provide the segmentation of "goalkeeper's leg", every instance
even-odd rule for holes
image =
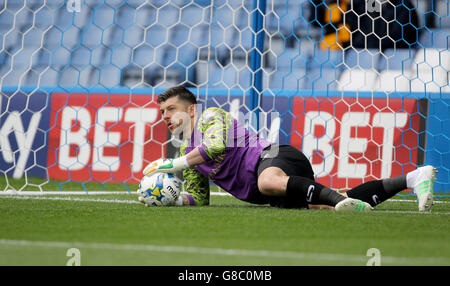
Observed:
[[[418,198],[419,204],[419,211],[430,211],[433,203],[433,187],[437,170],[432,166],[425,166],[417,169],[404,175],[392,178],[379,180],[370,181],[360,185],[346,192],[345,195],[349,197],[361,200],[368,203],[373,207],[385,201],[400,192],[411,187]]]
[[[337,210],[369,211],[371,208],[369,204],[356,199],[347,198],[335,191],[315,181],[312,167],[305,155],[295,148],[289,145],[280,145],[276,156],[261,159],[257,167],[258,185],[258,189],[263,195],[268,196],[271,205],[284,208],[308,208],[309,205],[325,205],[333,207]]]
[[[338,211],[351,211],[364,212],[372,210],[370,205],[358,199],[348,198],[333,190],[309,178],[301,176],[293,175],[289,176],[285,174],[283,170],[277,167],[269,167],[262,172],[258,178],[258,187],[261,193],[272,198],[271,205],[284,208],[307,208],[308,205],[324,205],[334,207]]]

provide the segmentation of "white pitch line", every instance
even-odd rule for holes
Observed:
[[[8,196],[4,196],[4,198],[12,199],[35,200],[43,200],[66,201],[90,202],[108,203],[112,203],[133,204],[143,204],[136,200],[130,200],[108,199],[102,199],[84,198],[60,197],[35,196],[15,195],[10,195]],[[416,211],[394,210],[376,210],[375,208],[374,212],[377,213],[383,212],[386,213],[393,213],[410,214],[433,215],[450,215],[450,212],[422,212]]]
[[[3,196],[35,196],[58,195],[64,196],[77,195],[87,195],[85,196],[94,195],[126,195],[131,194],[129,195],[135,194],[134,192],[120,191],[88,191],[90,192],[82,191],[42,191],[44,192],[36,191],[0,191],[0,197]],[[401,199],[389,199],[388,202],[398,202],[417,203],[417,200]],[[210,196],[233,196],[226,192],[210,192]],[[435,200],[434,203],[439,204],[450,204],[450,201],[443,201]],[[185,192],[181,192],[181,194],[188,194]]]
[[[37,191],[13,191],[0,191],[0,196],[8,196],[6,197],[15,196],[38,196],[55,195],[68,196],[75,195],[80,196],[87,195],[85,196],[94,195],[133,195],[135,192],[119,191],[88,191],[90,192],[82,191],[45,191],[41,192]],[[402,202],[417,203],[417,200],[401,199],[390,199],[387,201],[394,202]],[[226,192],[210,192],[210,196],[233,196]],[[436,200],[433,202],[439,204],[441,203],[449,205],[450,201],[440,201]],[[181,194],[189,194],[186,192],[181,192]]]
[[[9,196],[13,195],[22,196],[20,195],[29,196],[35,196],[56,195],[66,196],[71,195],[113,195],[128,194],[132,194],[125,191],[88,191],[90,192],[82,191],[42,191],[44,192],[36,191],[15,191],[10,190],[6,191],[2,191],[0,192],[0,196]]]
[[[363,255],[356,255],[337,253],[311,253],[284,251],[260,250],[236,249],[212,248],[206,248],[187,246],[155,245],[122,244],[102,243],[68,242],[46,241],[12,240],[6,239],[0,239],[0,245],[41,247],[56,248],[81,248],[129,251],[140,251],[174,253],[181,253],[210,255],[233,256],[258,257],[285,259],[330,261],[343,262],[358,262],[364,265],[371,258]],[[449,258],[441,257],[422,257],[424,258],[414,257],[410,258],[404,257],[385,256],[381,255],[381,263],[404,265],[444,264],[449,262]]]
[[[416,211],[398,210],[376,210],[376,209],[372,212],[380,213],[382,212],[387,213],[391,213],[408,214],[412,214],[429,215],[450,215],[450,212],[424,212]]]
[[[417,203],[417,200],[401,199],[390,199],[387,201],[394,202],[408,202]],[[434,200],[433,204],[434,203],[439,204],[450,204],[450,201],[442,201]]]
[[[45,200],[66,201],[70,201],[91,202],[99,202],[114,203],[135,204],[143,204],[136,200],[129,200],[107,199],[97,199],[81,198],[61,197],[57,197],[35,196],[15,195],[11,195],[9,196],[3,196],[6,198],[18,199],[29,200]]]

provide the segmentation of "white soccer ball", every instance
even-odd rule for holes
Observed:
[[[139,193],[141,202],[151,205],[156,206],[161,206],[174,205],[178,198],[181,192],[182,184],[180,180],[172,174],[168,173],[156,173],[150,176],[144,176],[141,181],[139,186],[138,193]]]

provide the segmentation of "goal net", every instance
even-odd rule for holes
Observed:
[[[421,165],[432,164],[440,171],[434,189],[440,196],[448,196],[450,187],[450,104],[448,39],[450,28],[448,0],[256,0],[252,1],[222,0],[125,1],[113,0],[14,0],[0,0],[0,190],[65,191],[69,190],[134,191],[146,164],[161,157],[177,157],[178,150],[161,117],[155,98],[167,88],[179,84],[187,86],[198,98],[203,108],[215,106],[225,109],[255,132],[271,141],[295,146],[311,160],[317,180],[335,189],[347,189],[365,181],[401,175]]]

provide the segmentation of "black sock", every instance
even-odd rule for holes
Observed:
[[[290,176],[288,181],[286,195],[288,199],[297,202],[302,202],[310,204],[322,204],[331,206],[335,206],[339,202],[345,199],[345,197],[337,192],[330,189],[310,179],[304,177],[296,176]]]
[[[398,177],[380,180],[370,181],[360,185],[352,189],[347,192],[347,196],[351,198],[359,199],[370,204],[373,207],[390,198],[399,192],[407,188],[406,185],[406,175]]]
[[[407,179],[406,181],[407,174],[400,176],[392,178],[384,179],[382,180],[383,186],[386,192],[394,194],[394,195],[403,190],[407,189]]]

